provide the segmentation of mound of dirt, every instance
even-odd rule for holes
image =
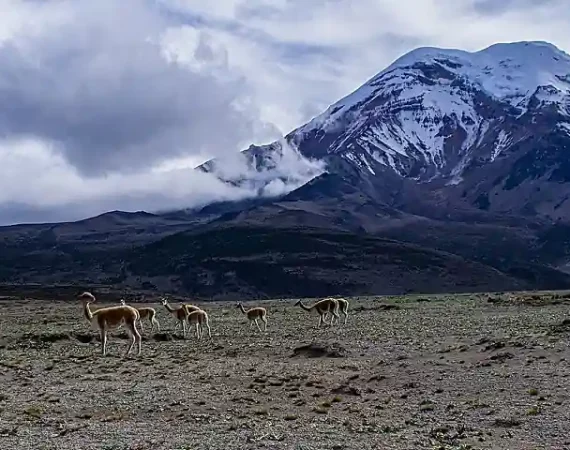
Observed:
[[[401,308],[399,305],[395,304],[372,304],[374,305],[369,305],[363,306],[365,305],[358,306],[352,309],[353,312],[374,311],[381,311],[400,310]]]
[[[563,320],[558,324],[552,326],[550,332],[555,334],[559,333],[563,333],[570,332],[570,318],[567,318]]]
[[[52,343],[65,340],[70,340],[71,336],[67,333],[25,333],[17,340],[21,343],[30,342],[35,342]]]
[[[352,386],[348,384],[342,384],[332,389],[331,388],[331,393],[336,394],[341,394],[355,396],[361,396],[362,394],[362,390],[358,387]]]
[[[160,333],[155,333],[153,337],[155,341],[163,342],[167,341],[171,341],[175,339],[175,338],[176,337],[169,333],[159,332]]]
[[[337,358],[346,357],[346,349],[341,346],[337,343],[326,344],[314,343],[313,343],[294,348],[292,357],[302,356],[308,358],[318,358],[322,357]]]
[[[81,333],[75,333],[75,336],[74,334],[75,339],[81,343],[85,343],[84,344],[92,342],[95,338],[95,336],[91,334]]]

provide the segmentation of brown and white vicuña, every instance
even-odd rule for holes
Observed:
[[[267,329],[267,312],[265,308],[261,307],[255,307],[245,310],[241,302],[238,302],[237,306],[241,311],[248,319],[251,326],[254,322],[260,332],[263,331],[264,333]],[[264,326],[262,331],[259,325],[258,320],[262,320]]]
[[[144,319],[148,319],[151,324],[151,333],[156,325],[158,331],[160,331],[160,325],[156,317],[156,310],[151,307],[134,307],[138,312],[140,316],[139,322],[141,327],[141,331],[144,331],[143,322]],[[120,300],[121,305],[126,306],[125,299]]]
[[[204,332],[204,327],[206,327],[208,335],[211,340],[211,331],[209,323],[209,318],[207,313],[204,310],[198,309],[191,312],[187,315],[187,320],[190,326],[195,325],[197,339],[201,339]]]
[[[344,319],[343,324],[345,325],[347,323],[348,315],[349,302],[347,299],[343,298],[337,298],[331,297],[328,299],[332,299],[337,301],[339,307],[337,311],[344,315]],[[333,315],[333,319],[331,324],[334,323],[334,317]]]
[[[107,336],[108,331],[124,324],[131,339],[130,344],[125,355],[129,355],[136,341],[138,349],[137,355],[141,354],[141,336],[136,327],[136,322],[140,320],[140,314],[135,308],[125,305],[106,307],[93,311],[91,310],[90,305],[97,300],[91,292],[84,292],[77,297],[83,302],[83,308],[85,317],[91,324],[99,329],[101,340],[102,355],[106,356]]]
[[[339,304],[336,299],[332,298],[328,298],[319,301],[310,306],[305,306],[300,298],[295,304],[295,306],[299,305],[303,309],[309,312],[316,312],[319,316],[319,321],[317,327],[319,327],[324,323],[331,326],[335,318],[339,319],[338,308],[339,310]],[[326,321],[326,317],[329,313],[332,314],[331,321],[330,323]]]

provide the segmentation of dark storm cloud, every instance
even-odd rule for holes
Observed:
[[[9,42],[0,48],[0,133],[11,138],[34,137],[53,142],[69,162],[86,175],[98,175],[105,172],[137,170],[168,158],[199,153],[217,155],[236,150],[252,138],[258,119],[251,111],[238,110],[234,102],[248,92],[244,79],[227,77],[223,66],[216,66],[216,50],[201,34],[194,57],[208,68],[202,72],[191,70],[182,65],[167,62],[157,41],[169,24],[155,11],[143,6],[142,2],[122,2],[117,12],[117,3],[104,1],[95,5],[78,1],[70,12],[76,17],[61,26],[42,33]]]

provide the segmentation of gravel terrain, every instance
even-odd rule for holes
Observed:
[[[110,335],[107,358],[101,356],[97,334],[84,319],[80,303],[0,299],[0,448],[5,449],[305,449],[570,449],[569,373],[570,369],[568,298],[562,293],[526,293],[412,297],[352,298],[348,323],[316,330],[318,318],[294,306],[294,300],[247,303],[268,308],[269,331],[260,334],[232,303],[209,303],[202,306],[209,314],[213,339],[173,336],[174,320],[160,304],[154,304],[162,331],[151,336],[149,322],[144,323],[142,355],[123,358],[128,342],[121,328]]]

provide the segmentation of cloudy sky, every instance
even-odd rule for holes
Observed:
[[[354,89],[405,52],[422,45],[477,50],[497,42],[544,39],[570,52],[570,10],[565,0],[299,0],[1,0],[0,9],[0,224],[35,221],[72,220],[114,209],[136,210],[191,206],[216,199],[240,197],[248,193],[232,191],[209,176],[194,173],[190,168],[211,157],[234,154],[252,143],[267,143],[300,125]],[[306,169],[302,164],[286,164],[286,171],[300,172],[297,178],[304,176]]]

